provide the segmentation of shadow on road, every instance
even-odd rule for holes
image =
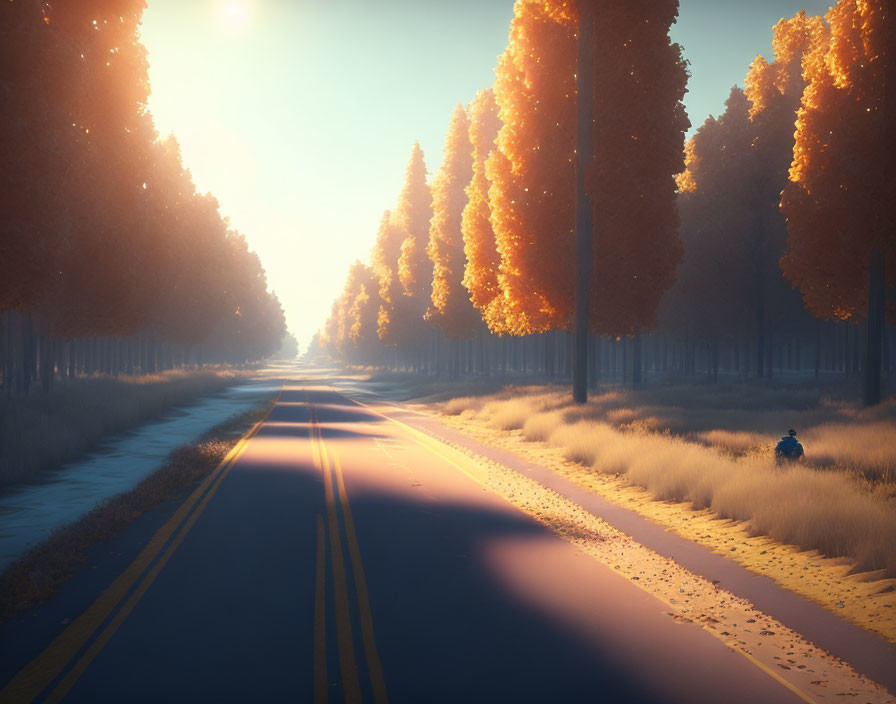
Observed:
[[[726,682],[727,668],[702,667],[657,634],[630,633],[644,647],[641,660],[617,646],[616,631],[610,628],[603,638],[590,637],[511,587],[507,572],[495,563],[505,558],[517,565],[529,545],[535,554],[554,534],[518,510],[491,510],[478,503],[443,499],[374,479],[384,456],[371,451],[367,473],[354,467],[345,476],[386,684],[391,702],[556,702],[785,701],[777,684],[763,675],[738,691],[736,681]],[[245,456],[233,468],[189,534],[130,615],[81,678],[66,701],[280,701],[311,698],[317,519],[327,515],[322,478],[306,445],[281,441],[308,437],[313,409],[325,440],[371,440],[369,424],[384,420],[334,392],[322,389],[285,389],[277,406]],[[60,613],[67,619],[85,609],[84,579],[98,592],[102,586],[81,575],[43,607],[0,629],[0,649],[6,654],[2,674],[7,680],[63,628]],[[333,555],[327,550],[327,656],[331,701],[343,700],[334,612]],[[348,568],[353,651],[365,700],[373,700],[367,672],[355,574]],[[113,545],[134,554],[142,548],[146,531],[139,520]],[[686,676],[671,677],[679,662],[703,673],[703,680],[688,682]],[[600,593],[589,594],[595,611],[619,610]],[[350,548],[343,526],[339,539],[347,562]],[[41,623],[45,642],[37,648],[34,626]],[[673,678],[675,688],[662,689]]]

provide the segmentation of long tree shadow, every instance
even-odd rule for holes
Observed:
[[[727,690],[709,664],[700,669],[699,653],[678,652],[668,643],[670,619],[659,632],[630,633],[628,649],[618,647],[618,631],[608,627],[605,634],[586,633],[516,583],[533,568],[509,575],[495,555],[508,545],[518,552],[530,549],[535,554],[556,536],[523,513],[433,497],[375,480],[366,483],[349,469],[345,476],[386,684],[391,702],[556,702],[584,700],[602,702],[720,701],[772,701],[765,691]],[[272,700],[309,696],[311,689],[316,520],[327,513],[320,470],[307,458],[284,463],[273,449],[245,455],[234,467],[194,527],[109,646],[102,651],[71,693],[70,701],[91,701],[134,692],[138,682],[142,700],[172,700],[173,691],[189,701]],[[263,429],[259,437],[308,431],[312,410],[340,426],[331,437],[369,437],[360,425],[383,419],[357,409],[338,394],[304,391],[270,416],[281,429]],[[72,591],[78,593],[77,583],[46,605],[41,616],[6,625],[0,632],[4,652],[15,653],[1,670],[5,680],[40,649],[32,628],[39,620],[46,636],[59,633],[62,613],[68,618],[88,603],[81,578],[80,607],[72,609]],[[350,545],[343,528],[340,539],[347,570],[354,649],[364,695],[372,701]],[[332,592],[334,581],[332,552],[327,547],[328,658],[332,701],[342,694]],[[593,610],[630,615],[632,608],[643,609],[644,595],[632,597],[636,605],[608,601],[600,591],[594,591]],[[128,541],[124,535],[101,548],[137,551],[147,535],[138,520]],[[689,667],[706,678],[682,689],[682,675],[670,676],[670,663]],[[644,650],[642,661],[632,657],[631,640]],[[100,586],[89,574],[85,576],[95,592]]]

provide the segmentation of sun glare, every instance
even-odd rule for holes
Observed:
[[[248,23],[250,18],[250,4],[245,0],[226,0],[221,3],[219,12],[222,25],[227,29],[231,31],[240,31],[244,29]]]

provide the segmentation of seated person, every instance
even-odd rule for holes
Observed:
[[[775,449],[775,456],[778,461],[786,460],[793,461],[798,461],[803,457],[804,453],[802,445],[796,439],[796,430],[790,429],[788,435],[783,437],[777,445]]]

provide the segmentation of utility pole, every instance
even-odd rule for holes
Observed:
[[[590,292],[593,263],[592,233],[593,229],[591,201],[586,191],[585,178],[593,156],[593,119],[594,13],[593,0],[579,0],[580,18],[578,32],[578,51],[576,81],[577,87],[576,197],[576,272],[577,276],[575,322],[575,352],[573,382],[573,398],[576,403],[587,403],[587,366]]]

